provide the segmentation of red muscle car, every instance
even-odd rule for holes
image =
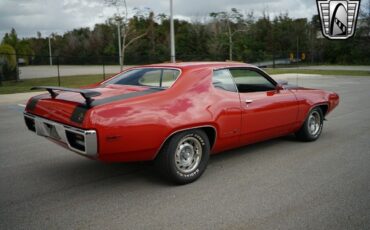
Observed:
[[[154,160],[162,173],[174,182],[182,184],[189,183],[199,178],[206,168],[210,155],[226,150],[293,133],[302,141],[314,141],[321,135],[325,116],[339,104],[339,97],[336,93],[278,83],[263,71],[254,66],[241,63],[215,62],[196,62],[189,63],[147,65],[131,68],[89,88],[77,89],[44,86],[33,89],[46,89],[48,93],[31,98],[27,104],[24,114],[25,122],[29,130],[88,158],[109,162],[121,162]]]

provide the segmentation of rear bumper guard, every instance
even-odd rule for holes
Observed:
[[[67,145],[69,149],[76,152],[88,157],[95,158],[97,157],[98,144],[97,143],[97,132],[94,130],[84,130],[69,126],[59,123],[24,112],[24,117],[26,124],[29,130],[35,132],[37,135],[53,139],[55,141],[63,143]]]

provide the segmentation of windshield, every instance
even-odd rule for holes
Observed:
[[[180,74],[180,72],[178,69],[160,68],[136,68],[138,69],[133,69],[122,73],[118,75],[112,79],[106,82],[105,85],[113,84],[126,85],[143,86],[154,87],[167,88],[171,87],[176,80]]]

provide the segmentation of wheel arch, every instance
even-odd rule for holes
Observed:
[[[210,150],[212,150],[212,149],[215,145],[217,137],[217,130],[215,126],[211,125],[206,125],[202,126],[198,126],[181,129],[176,130],[170,133],[164,140],[156,152],[154,159],[155,158],[156,158],[163,147],[175,134],[185,131],[192,130],[200,130],[204,131],[208,138],[210,145]]]
[[[325,117],[329,109],[329,103],[327,102],[322,103],[314,104],[313,107],[312,105],[308,112],[306,116],[308,116],[309,113],[314,109],[318,107],[322,110],[322,113],[324,117]]]
[[[329,107],[328,103],[323,103],[325,104],[321,104],[312,108],[319,107],[321,108],[319,109],[321,109],[324,116],[325,117],[329,109]]]
[[[299,127],[301,127],[304,123],[307,118],[312,110],[318,107],[322,110],[323,115],[323,119],[325,119],[325,117],[329,109],[329,105],[328,102],[321,102],[319,103],[313,104],[308,107],[307,110],[305,110],[304,114],[299,121]]]

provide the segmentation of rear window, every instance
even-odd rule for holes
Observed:
[[[160,68],[140,68],[138,69],[134,69],[124,72],[105,83],[106,85],[113,84],[125,85],[144,86],[152,87],[167,88],[171,87],[180,75],[180,71],[176,69]]]

